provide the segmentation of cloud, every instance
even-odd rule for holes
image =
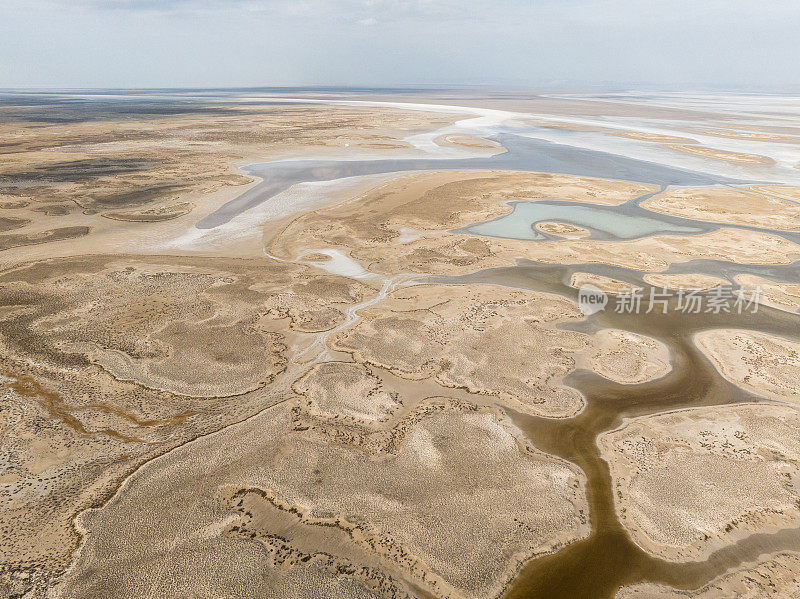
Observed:
[[[454,0],[306,0],[302,2],[294,2],[283,0],[28,0],[3,0],[8,3],[28,7],[38,6],[54,9],[76,9],[102,11],[115,11],[171,13],[197,13],[249,11],[289,15],[308,14],[341,16],[345,20],[358,22],[388,16],[395,18],[427,18],[432,17],[447,18],[460,17],[493,10],[495,4],[487,0],[480,0],[470,3],[458,2]],[[507,0],[503,3],[504,9],[530,5],[522,0]]]
[[[416,83],[510,83],[525,85],[562,79],[587,84],[602,82],[680,85],[794,85],[800,84],[795,57],[800,55],[800,0],[660,0],[365,0],[29,0],[0,0],[0,87],[39,85],[87,87],[147,87],[323,84],[384,85]]]

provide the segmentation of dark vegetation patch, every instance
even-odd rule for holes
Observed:
[[[138,186],[124,191],[94,195],[89,195],[87,205],[97,208],[112,208],[131,207],[149,203],[158,199],[162,199],[167,195],[176,195],[186,191],[189,187],[179,184],[164,184],[162,185]]]
[[[71,211],[72,205],[68,204],[47,204],[33,208],[34,211],[43,213],[48,216],[63,216],[69,214]]]
[[[0,235],[0,251],[22,246],[33,245],[80,237],[88,234],[90,229],[86,226],[72,226],[53,229],[42,232],[23,234],[12,234]]]
[[[13,95],[0,95],[0,121],[59,124],[128,119],[134,120],[139,119],[144,120],[166,116],[192,115],[223,116],[242,115],[241,110],[216,106],[211,103],[182,100],[156,100],[124,99],[120,100],[60,98],[56,96]]]
[[[105,157],[99,158],[57,162],[40,165],[24,171],[13,171],[0,174],[0,187],[41,183],[65,183],[80,182],[103,176],[111,176],[147,170],[153,167],[153,162],[139,158],[121,158]]]
[[[24,219],[14,218],[8,217],[0,217],[0,232],[4,232],[23,227],[31,221]]]

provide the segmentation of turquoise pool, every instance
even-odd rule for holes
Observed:
[[[466,230],[474,234],[525,240],[536,240],[548,238],[534,229],[536,223],[544,221],[559,221],[587,228],[593,233],[593,237],[627,239],[632,239],[657,234],[688,234],[699,233],[707,229],[697,226],[677,224],[676,219],[668,217],[662,218],[655,214],[651,217],[642,215],[643,209],[636,210],[636,214],[628,214],[625,206],[605,206],[569,203],[540,202],[518,202],[513,205],[513,212],[493,220],[468,226]]]

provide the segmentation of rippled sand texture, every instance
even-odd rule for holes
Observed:
[[[698,333],[695,338],[696,342],[705,355],[709,357],[725,378],[757,395],[774,399],[800,403],[800,388],[797,383],[800,375],[800,342],[773,335],[753,331],[729,329],[714,329]]]
[[[329,574],[350,573],[331,584],[333,592],[346,595],[351,579],[367,590],[390,596],[403,596],[417,586],[440,596],[483,596],[495,594],[514,571],[516,562],[586,534],[581,472],[530,447],[513,427],[473,407],[432,398],[416,415],[401,445],[383,450],[381,460],[372,459],[357,443],[330,443],[302,425],[293,426],[288,404],[275,408],[237,428],[171,453],[168,462],[133,479],[106,509],[89,515],[84,523],[89,529],[114,533],[91,535],[73,574],[65,580],[64,595],[89,594],[136,597],[178,575],[179,581],[196,581],[204,593],[240,593],[244,596],[280,596],[281,589],[301,575],[300,596],[317,594],[316,580]],[[157,514],[143,513],[139,507],[166,495],[173,499]],[[255,566],[269,575],[239,578],[238,574]],[[192,559],[175,561],[175,546]],[[194,456],[188,469],[183,462],[188,454]]]
[[[639,418],[598,438],[602,454],[610,464],[619,516],[636,543],[655,555],[671,560],[694,560],[706,558],[713,551],[750,534],[797,527],[800,523],[800,510],[797,506],[800,440],[793,432],[800,423],[800,413],[788,406],[751,405],[689,410]]]

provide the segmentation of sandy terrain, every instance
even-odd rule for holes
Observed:
[[[695,341],[700,350],[710,359],[725,378],[750,392],[764,397],[796,403],[800,403],[800,389],[797,384],[800,374],[800,342],[760,332],[734,329],[712,329],[695,334]]]
[[[252,180],[234,166],[311,151],[321,153],[370,143],[382,150],[408,147],[398,139],[408,130],[431,128],[452,123],[451,115],[340,106],[283,106],[253,105],[246,108],[234,106],[184,109],[173,115],[147,114],[131,118],[126,114],[93,113],[90,107],[75,121],[60,122],[52,117],[59,109],[42,106],[23,118],[4,120],[4,110],[0,107],[0,137],[4,139],[0,164],[0,193],[4,214],[17,222],[0,225],[0,265],[49,255],[45,251],[34,255],[27,249],[36,244],[50,244],[59,240],[108,232],[120,241],[121,231],[138,234],[142,226],[122,229],[119,221],[134,223],[182,223],[183,230],[197,221],[213,202],[213,192],[241,193]],[[154,238],[169,239],[168,227],[157,229]],[[70,246],[65,255],[79,254],[79,246]]]
[[[339,247],[349,249],[350,256],[370,271],[390,275],[399,273],[462,274],[485,268],[513,265],[519,259],[565,264],[593,262],[656,272],[664,270],[674,263],[705,258],[752,264],[788,264],[800,257],[800,246],[776,235],[740,229],[724,228],[701,235],[660,235],[627,241],[567,240],[528,241],[475,236],[450,230],[476,222],[488,220],[509,212],[508,202],[513,200],[558,199],[617,205],[654,189],[624,182],[544,174],[457,172],[413,174],[382,185],[338,206],[307,213],[293,220],[271,243],[270,253],[288,259],[315,248]],[[401,227],[412,228],[417,233],[414,239],[401,241]]]
[[[547,174],[494,171],[448,171],[417,173],[393,180],[338,206],[309,213],[298,218],[273,242],[273,252],[289,255],[295,243],[324,242],[326,246],[343,245],[345,238],[353,238],[351,244],[361,243],[385,247],[400,237],[397,227],[409,227],[422,234],[445,233],[451,229],[490,219],[511,212],[509,202],[541,199],[552,200],[578,201],[616,206],[656,188],[649,186],[625,182]],[[479,241],[473,236],[463,238]]]
[[[702,135],[709,135],[741,139],[761,140],[772,141],[796,141],[790,137],[768,133],[752,131],[736,130],[726,129],[728,130],[703,130]]]
[[[560,379],[573,368],[574,360],[570,355],[586,348],[585,335],[556,329],[552,326],[563,320],[582,318],[574,303],[557,296],[489,286],[481,287],[429,285],[395,291],[386,301],[360,312],[361,321],[352,328],[338,334],[331,340],[334,349],[351,353],[357,362],[386,368],[404,378],[425,379],[432,377],[444,387],[463,388],[472,393],[495,397],[517,409],[552,417],[572,416],[583,407],[582,395],[560,384]]]
[[[548,234],[569,239],[576,239],[588,237],[592,234],[587,229],[578,226],[560,222],[540,222],[535,225],[536,229]]]
[[[622,588],[616,595],[616,599],[714,599],[724,597],[735,597],[739,599],[761,599],[765,597],[780,597],[786,599],[800,599],[800,582],[797,577],[797,573],[800,568],[800,554],[792,551],[767,557],[757,563],[744,565],[715,579],[703,587],[694,591],[682,591],[650,583],[645,583]]]
[[[318,418],[342,418],[354,420],[378,420],[389,416],[401,407],[396,393],[387,392],[383,387],[381,379],[363,365],[345,362],[323,362],[315,365],[293,385],[294,391],[305,398],[304,411],[314,414]]]
[[[800,284],[795,284],[778,282],[758,276],[742,274],[734,277],[735,282],[739,284],[748,297],[758,292],[758,303],[792,313],[800,312]]]
[[[602,329],[592,336],[592,343],[595,348],[588,357],[588,364],[591,369],[608,379],[625,384],[637,384],[659,378],[669,373],[671,369],[669,348],[664,344],[654,339],[627,331],[612,329]]]
[[[637,286],[627,282],[597,274],[584,272],[574,272],[570,280],[570,286],[577,289],[585,285],[591,285],[606,293],[615,295],[632,293],[637,290],[641,290],[642,286]]]
[[[193,225],[257,183],[236,167],[270,158],[422,156],[414,138],[449,155],[495,153],[503,148],[480,134],[428,133],[465,115],[355,106],[178,103],[159,108],[110,103],[93,108],[44,104],[0,109],[0,422],[3,466],[0,475],[0,596],[71,597],[498,597],[526,562],[591,534],[586,489],[596,487],[576,465],[542,452],[510,421],[508,407],[524,419],[568,429],[585,406],[583,394],[563,381],[589,378],[583,368],[622,386],[654,381],[672,372],[671,347],[622,324],[598,330],[566,296],[498,285],[433,283],[426,275],[465,274],[526,260],[536,264],[582,264],[570,284],[590,283],[610,293],[630,292],[633,284],[592,273],[588,262],[644,270],[647,283],[708,288],[723,281],[707,275],[663,275],[670,265],[700,258],[744,264],[787,264],[800,258],[800,246],[769,232],[724,228],[701,235],[659,235],[628,241],[591,240],[588,230],[555,220],[536,225],[552,239],[529,241],[471,235],[464,227],[508,214],[514,202],[546,200],[616,206],[659,189],[656,185],[567,175],[486,170],[379,174],[344,181],[301,183],[214,230]],[[601,437],[598,444],[610,465],[619,515],[637,542],[652,554],[677,560],[696,559],[754,532],[798,524],[796,407],[769,403],[640,417]],[[697,334],[698,345],[728,380],[767,397],[796,404],[800,346],[791,340],[747,331],[720,329]],[[797,187],[766,185],[748,189],[680,188],[648,200],[665,212],[724,223],[798,230]],[[556,122],[547,126],[622,135],[614,140],[692,144],[692,139]],[[794,286],[739,274],[742,287],[765,283],[765,304],[796,306]],[[750,564],[709,586],[755,584]],[[594,378],[595,385],[619,394],[638,391]],[[647,109],[665,118],[686,117],[683,111]],[[795,564],[775,562],[776,582]],[[578,102],[592,115],[609,110]]]
[[[538,127],[560,129],[575,131],[603,131],[607,128],[593,125],[573,124],[573,123],[549,121],[547,120],[533,119],[528,121],[529,124]]]
[[[376,294],[371,287],[307,267],[264,260],[254,261],[190,258],[105,257],[100,256],[35,263],[0,274],[2,382],[0,397],[7,417],[5,449],[10,461],[4,494],[10,505],[2,514],[0,542],[5,566],[18,565],[37,578],[65,567],[78,540],[70,523],[76,512],[100,500],[139,464],[183,442],[244,418],[277,400],[271,388],[296,368],[291,360],[304,346],[303,333],[332,329],[344,320],[344,307]]]
[[[669,147],[679,151],[704,157],[717,159],[735,163],[739,163],[765,165],[772,165],[776,162],[769,157],[760,155],[736,152],[694,145],[686,145],[676,144]]]
[[[754,192],[773,195],[797,202],[800,201],[800,187],[784,185],[755,185],[748,188]]]
[[[387,250],[380,247],[363,246],[355,239],[323,237],[322,242],[337,241],[358,248],[351,253],[359,261],[370,265],[370,270],[387,273],[400,272],[414,272],[438,274],[464,274],[483,268],[512,265],[519,259],[555,264],[603,264],[659,273],[674,264],[697,259],[721,260],[742,264],[790,264],[800,258],[800,246],[776,235],[740,229],[724,228],[701,235],[659,235],[628,241],[571,240],[528,242],[518,240],[443,234],[423,236],[414,242]]]
[[[645,141],[649,141],[678,144],[694,144],[698,141],[689,138],[651,133],[630,131],[621,131],[616,133],[616,135],[623,137]]]
[[[714,259],[743,264],[789,264],[800,258],[800,246],[776,235],[739,229],[723,228],[706,234],[685,236],[675,235],[659,235],[628,241],[600,241],[582,240],[558,242],[543,242],[527,246],[512,244],[505,242],[501,246],[507,251],[512,247],[521,253],[521,257],[536,261],[564,264],[577,263],[600,263],[646,271],[659,272],[666,269],[672,264],[698,259]]]
[[[235,163],[307,150],[322,151],[355,143],[392,142],[406,131],[451,123],[449,115],[338,107],[253,106],[209,111],[198,107],[172,114],[126,116],[101,112],[39,122],[40,115],[53,116],[60,109],[32,108],[26,117],[2,121],[0,256],[0,343],[4,441],[3,497],[9,507],[0,516],[2,555],[0,585],[11,575],[15,586],[39,593],[68,563],[79,540],[71,521],[78,511],[102,501],[139,465],[183,443],[253,415],[288,394],[301,362],[297,359],[320,333],[342,324],[347,308],[377,294],[370,286],[311,267],[266,260],[133,256],[155,240],[166,240],[238,193],[250,182],[233,168]],[[36,258],[80,255],[91,252],[117,255],[42,260]],[[230,251],[242,257],[243,253],[229,239]]]
[[[726,279],[719,277],[698,273],[676,274],[667,274],[649,273],[643,276],[643,280],[647,283],[656,287],[674,290],[703,291],[721,286],[730,285],[730,282]]]
[[[750,534],[800,526],[799,486],[800,441],[794,432],[800,424],[800,414],[795,407],[763,404],[743,405],[692,409],[634,419],[616,430],[600,435],[598,442],[603,458],[609,463],[615,491],[614,497],[620,519],[638,545],[656,556],[675,561],[704,559],[715,550]]]
[[[577,366],[588,368],[617,383],[640,383],[662,376],[671,370],[668,348],[655,340],[625,331],[605,330],[590,336],[555,328],[559,322],[581,318],[574,304],[554,295],[519,291],[493,286],[454,286],[426,285],[395,291],[387,300],[360,312],[361,321],[352,328],[337,334],[332,340],[333,349],[350,353],[357,362],[385,368],[404,378],[415,380],[432,378],[444,387],[464,389],[470,393],[496,398],[515,409],[548,417],[569,417],[582,408],[583,398],[574,390],[561,384],[561,379]]]
[[[498,593],[521,559],[587,533],[581,474],[566,463],[545,456],[523,441],[518,431],[496,416],[462,404],[430,399],[401,444],[377,462],[355,446],[326,444],[300,427],[292,427],[288,405],[275,407],[234,430],[205,438],[138,472],[104,510],[88,514],[83,523],[93,531],[76,565],[63,584],[61,596],[138,597],[172,579],[171,588],[216,595],[277,596],[291,583],[298,596],[318,596],[321,575],[338,573],[325,596],[347,596],[353,588],[387,597],[404,596],[416,586],[440,596],[490,597]],[[139,506],[152,504],[165,494],[173,498],[156,514],[144,514]],[[261,569],[266,576],[243,576],[251,567]],[[187,452],[195,456],[187,470],[181,459]]]
[[[642,207],[657,212],[699,220],[752,226],[777,230],[800,230],[800,205],[774,196],[756,193],[743,189],[721,188],[674,188],[643,201]]]
[[[443,146],[457,146],[471,148],[486,149],[504,152],[505,150],[502,145],[495,141],[471,135],[456,135],[452,134],[442,136],[435,139],[434,142]]]

